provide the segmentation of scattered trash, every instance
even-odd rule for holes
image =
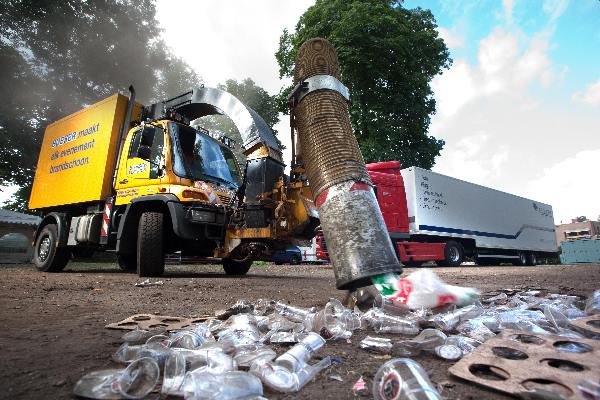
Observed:
[[[463,356],[463,352],[458,346],[451,344],[446,344],[435,347],[434,351],[436,355],[437,355],[441,358],[454,361],[459,359]]]
[[[382,309],[377,308],[373,308],[362,315],[361,320],[363,321],[370,327],[377,332],[384,333],[395,333],[407,335],[414,335],[418,334],[420,330],[419,325],[417,320],[412,320],[398,316],[386,314]]]
[[[382,353],[385,354],[390,352],[392,348],[392,343],[391,339],[386,338],[382,338],[367,336],[360,342],[359,347],[363,349],[378,353]]]
[[[76,384],[74,388],[74,394],[78,396],[94,399],[139,399],[143,398],[153,390],[159,378],[160,374],[159,366],[153,359],[143,357],[134,361],[126,368],[122,370],[115,370],[115,369],[92,372],[82,377]]]
[[[362,376],[354,383],[353,387],[352,385],[352,390],[356,396],[357,393],[367,389],[365,380],[364,380]]]
[[[386,297],[395,303],[404,304],[411,309],[432,308],[438,307],[447,304],[455,304],[459,306],[469,305],[478,299],[479,293],[476,289],[472,288],[449,285],[441,281],[435,273],[428,269],[420,269],[404,277],[399,279],[393,274],[387,274],[374,280],[374,285],[384,297]]]
[[[600,362],[596,356],[600,343],[591,339],[600,338],[600,314],[594,311],[600,291],[586,302],[575,296],[545,293],[541,291],[505,289],[482,295],[479,303],[476,289],[445,285],[430,271],[420,270],[395,283],[384,280],[378,284],[381,294],[372,286],[351,293],[355,306],[354,311],[332,298],[323,308],[305,308],[262,298],[253,303],[243,299],[210,317],[187,318],[144,314],[137,314],[106,327],[128,330],[122,337],[123,343],[113,355],[113,361],[128,364],[127,368],[93,372],[82,377],[73,390],[79,396],[102,399],[141,398],[157,388],[163,395],[199,399],[233,398],[263,399],[263,386],[280,393],[296,393],[331,364],[344,364],[342,357],[327,357],[311,362],[316,353],[331,340],[345,340],[349,345],[355,330],[360,329],[385,336],[366,336],[357,346],[374,354],[370,357],[387,361],[375,375],[373,390],[374,398],[398,398],[407,390],[413,398],[433,400],[440,397],[420,365],[407,358],[391,358],[435,355],[445,360],[458,362],[450,368],[451,374],[524,398],[562,399],[577,393],[593,399],[600,389],[591,371],[600,371]],[[366,383],[362,376],[352,387],[354,394],[366,390]],[[329,374],[326,379],[345,381],[339,374]],[[291,345],[285,352],[275,351],[282,346]],[[360,310],[358,304],[366,308],[369,298],[372,302],[368,309]],[[403,289],[407,296],[401,297],[397,288]]]
[[[379,369],[376,374],[373,382],[373,396],[376,400],[399,399],[403,398],[410,399],[437,400],[442,398],[441,397],[429,379],[427,374],[419,363],[411,359],[405,358],[397,358],[384,363]]]
[[[595,291],[592,294],[589,298],[586,304],[585,308],[585,312],[587,315],[591,315],[600,314],[600,289]]]
[[[209,317],[186,318],[170,316],[165,316],[150,314],[136,314],[118,322],[109,324],[104,327],[109,329],[128,330],[142,329],[143,330],[151,330],[162,329],[170,331],[183,328],[193,324],[206,321]]]
[[[165,283],[161,280],[159,281],[155,281],[153,282],[149,280],[151,279],[147,279],[141,282],[136,282],[135,285],[137,287],[146,287],[157,286],[161,286]]]
[[[412,339],[407,340],[403,340],[396,342],[393,348],[393,354],[397,356],[415,356],[424,351],[433,351],[436,347],[444,344],[447,339],[447,336],[439,330],[435,329],[424,329],[421,333]]]
[[[596,354],[600,349],[600,342],[588,339],[570,340],[562,336],[554,335],[535,335],[518,331],[505,330],[481,345],[469,355],[463,358],[448,370],[451,374],[486,387],[527,398],[571,398],[577,391],[578,384],[583,380],[597,381],[600,361]]]

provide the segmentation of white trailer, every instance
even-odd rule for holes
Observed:
[[[401,170],[406,192],[410,234],[411,240],[430,241],[443,241],[447,243],[457,242],[465,256],[472,256],[478,264],[489,264],[504,261],[515,261],[519,264],[536,264],[539,258],[554,257],[557,253],[557,248],[552,207],[546,204],[450,177],[417,167],[412,167]],[[454,238],[452,242],[447,238]]]

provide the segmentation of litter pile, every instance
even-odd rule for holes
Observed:
[[[553,338],[555,344],[549,350],[599,360],[600,349],[600,290],[596,291],[586,305],[579,297],[544,293],[538,290],[505,290],[479,297],[474,289],[445,285],[430,270],[420,270],[394,283],[385,279],[374,286],[356,291],[348,300],[352,309],[333,298],[321,309],[295,307],[284,302],[260,299],[254,303],[242,300],[203,322],[189,321],[168,332],[162,327],[131,330],[123,336],[123,343],[112,357],[126,368],[92,372],[79,379],[74,389],[75,395],[98,399],[143,398],[158,390],[164,395],[179,396],[188,399],[262,399],[264,385],[274,392],[291,393],[299,391],[318,374],[332,364],[332,357],[320,358],[317,353],[327,340],[348,340],[356,329],[370,330],[369,335],[358,345],[364,350],[397,356],[380,367],[373,382],[373,397],[383,399],[396,398],[409,391],[414,398],[439,399],[438,392],[421,366],[409,357],[430,353],[447,360],[461,360],[449,371],[457,376],[485,385],[477,379],[481,371],[476,368],[455,368],[484,350],[503,360],[518,360],[523,352],[507,346],[490,347],[483,342],[504,339],[505,334]],[[489,387],[514,394],[549,393],[557,399],[566,398],[578,391],[589,396],[600,396],[600,384],[589,377],[600,372],[597,360],[583,367],[590,373],[579,375],[574,384],[564,382],[558,391],[555,385],[535,385],[536,381],[516,392],[497,385]],[[279,356],[270,344],[290,344],[290,348]],[[589,360],[582,359],[561,364],[571,368]],[[546,361],[550,367],[561,363]]]

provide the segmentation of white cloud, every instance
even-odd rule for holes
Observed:
[[[598,182],[597,170],[594,165],[600,158],[600,148],[598,149],[581,151],[543,170],[542,174],[531,182],[527,191],[530,196],[553,205],[555,221],[559,223],[560,221],[567,222],[580,215],[584,215],[591,219],[596,219],[600,214],[600,186]]]
[[[445,139],[446,144],[434,168],[437,172],[548,203],[554,206],[555,215],[565,219],[575,215],[599,213],[594,211],[592,201],[569,201],[575,197],[588,197],[586,185],[573,185],[568,191],[559,184],[551,185],[554,180],[568,181],[570,174],[581,174],[581,181],[593,182],[593,168],[574,168],[578,162],[589,165],[598,153],[585,153],[586,150],[600,148],[600,137],[597,133],[597,118],[592,109],[581,110],[554,95],[567,71],[566,67],[553,65],[549,56],[555,20],[564,10],[564,3],[556,3],[553,7],[547,6],[548,24],[537,34],[527,35],[516,27],[497,26],[479,42],[476,63],[459,57],[449,69],[432,81],[438,112],[432,119],[430,131],[434,136]],[[600,80],[572,97],[577,101],[600,102]],[[573,161],[564,157],[576,154]]]
[[[513,0],[504,0],[502,1],[503,5],[503,8],[505,16],[505,18],[509,24],[512,22],[512,15],[514,3]]]
[[[176,2],[167,0],[157,0],[157,16],[164,31],[163,36],[176,55],[181,57],[202,77],[206,86],[214,86],[228,79],[240,80],[249,77],[271,94],[276,94],[287,82],[279,79],[279,69],[274,54],[278,50],[279,38],[285,27],[292,31],[299,18],[315,0],[297,0],[291,1],[273,0],[251,1],[219,0],[180,0]],[[291,158],[291,148],[289,136],[289,118],[281,115],[282,121],[274,127],[279,131],[279,138],[287,148],[284,152],[284,160],[288,166]]]
[[[577,92],[573,94],[572,99],[577,102],[584,103],[592,105],[600,105],[600,79],[595,82],[588,85],[584,91]]]
[[[548,14],[550,18],[550,22],[553,22],[561,16],[564,12],[568,6],[570,0],[545,0],[543,6],[543,10]]]
[[[271,93],[277,93],[282,85],[279,79],[279,71],[274,55],[278,48],[279,38],[284,28],[293,29],[300,16],[315,0],[282,1],[278,0],[246,1],[224,0],[181,0],[177,1],[159,0],[157,4],[157,15],[163,29],[166,43],[193,68],[200,74],[208,86],[213,86],[230,78],[241,79],[248,77]]]
[[[448,29],[444,27],[438,27],[437,29],[440,37],[443,39],[446,45],[450,49],[455,49],[463,47],[464,43],[464,38],[457,33],[453,30]]]

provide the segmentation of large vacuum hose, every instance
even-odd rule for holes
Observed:
[[[340,81],[339,66],[336,51],[326,39],[316,38],[307,41],[300,47],[296,61],[294,77],[297,88],[293,111],[299,140],[302,159],[318,210],[321,224],[336,278],[337,289],[351,289],[371,284],[370,277],[389,272],[402,272],[375,196],[369,176],[356,139],[351,128],[347,101],[344,95],[345,88]]]

